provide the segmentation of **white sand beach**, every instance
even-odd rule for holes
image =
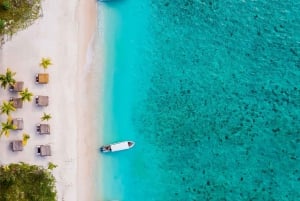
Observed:
[[[44,0],[43,5],[43,16],[31,26],[15,35],[12,40],[7,42],[0,51],[0,70],[3,74],[8,67],[13,71],[17,73],[15,77],[17,81],[24,81],[24,87],[29,89],[34,95],[49,95],[49,107],[37,107],[34,102],[25,102],[22,108],[12,113],[12,117],[19,117],[24,119],[24,129],[20,131],[11,131],[10,137],[2,136],[0,140],[0,164],[14,163],[22,161],[27,163],[41,165],[47,167],[49,161],[59,166],[53,172],[57,182],[58,200],[73,201],[73,200],[92,201],[95,197],[95,182],[94,174],[97,157],[97,137],[99,129],[99,104],[101,89],[101,68],[96,67],[94,51],[95,47],[94,37],[97,29],[97,4],[95,0]],[[35,84],[35,74],[43,71],[39,64],[42,57],[50,57],[53,63],[46,72],[49,72],[49,83],[44,85]],[[41,122],[43,112],[50,113],[52,117],[49,121],[51,131],[51,135],[42,135],[36,134],[35,129],[36,124]],[[13,140],[21,139],[24,132],[30,134],[30,139],[22,152],[12,152],[8,144]],[[47,157],[36,156],[36,146],[46,144],[51,146],[52,155]],[[0,88],[0,98],[1,102],[17,95]],[[1,122],[6,121],[5,115],[1,115]]]

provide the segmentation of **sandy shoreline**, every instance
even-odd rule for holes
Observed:
[[[78,7],[79,12],[77,17],[79,22],[79,39],[80,43],[78,53],[78,63],[80,67],[77,73],[77,87],[80,91],[79,102],[77,109],[78,135],[78,147],[77,151],[78,155],[77,167],[78,167],[77,173],[78,195],[77,200],[95,200],[96,196],[95,182],[95,172],[97,156],[97,136],[100,131],[96,129],[99,125],[99,120],[97,113],[99,110],[99,97],[100,99],[99,79],[101,79],[101,70],[97,64],[95,52],[95,48],[97,20],[97,5],[95,0],[80,0]],[[99,189],[97,189],[97,194],[99,193]]]
[[[43,4],[43,17],[39,19],[30,27],[14,36],[12,40],[6,43],[0,51],[0,70],[3,74],[8,66],[17,73],[16,81],[24,80],[24,85],[35,95],[48,95],[50,99],[49,107],[37,108],[33,102],[23,104],[23,108],[12,113],[12,117],[22,117],[24,121],[24,130],[19,132],[12,131],[9,139],[3,136],[0,140],[0,162],[5,164],[20,161],[45,166],[51,161],[59,166],[53,172],[57,181],[58,200],[95,200],[95,181],[94,174],[97,157],[97,137],[99,130],[98,114],[99,108],[101,69],[97,69],[94,55],[97,20],[97,3],[93,0],[54,0],[50,1],[46,0]],[[50,83],[41,86],[34,83],[34,74],[44,71],[38,65],[42,57],[50,57],[54,64],[47,71],[50,75]],[[40,118],[43,112],[51,113],[52,119],[48,122],[51,126],[51,136],[40,136],[35,133],[35,125],[40,122]],[[31,137],[22,152],[12,152],[9,148],[9,142],[21,138],[23,132],[29,133]],[[50,144],[52,149],[52,156],[43,158],[35,155],[35,146],[42,144]],[[11,94],[6,90],[0,89],[1,102],[12,96],[16,98],[17,94]],[[5,116],[1,114],[0,121],[5,121]]]

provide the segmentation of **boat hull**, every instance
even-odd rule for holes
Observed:
[[[135,145],[135,142],[131,141],[122,141],[124,142],[120,142],[106,145],[100,147],[100,151],[104,153],[109,152],[114,152],[121,151],[125,150],[130,149]]]

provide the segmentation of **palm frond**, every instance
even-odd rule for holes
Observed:
[[[51,119],[52,118],[51,114],[48,114],[44,112],[42,117],[41,118],[42,121],[47,121]]]
[[[2,105],[0,106],[0,110],[3,115],[4,112],[7,116],[8,114],[9,116],[10,112],[17,110],[16,109],[13,104],[12,102],[3,101]]]
[[[30,135],[25,133],[23,133],[22,144],[25,146],[30,138]]]
[[[29,92],[28,88],[26,88],[20,92],[20,94],[22,101],[29,101],[29,103],[32,99],[33,95],[33,93]]]
[[[0,77],[1,87],[5,89],[8,85],[12,85],[15,84],[16,80],[15,82],[14,76],[16,75],[16,72],[11,71],[10,67],[9,69],[8,67],[5,74],[1,74]]]
[[[43,57],[40,64],[41,67],[44,68],[45,71],[47,69],[49,65],[52,65],[52,62],[50,58],[47,58]]]

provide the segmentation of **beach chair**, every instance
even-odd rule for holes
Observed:
[[[38,84],[47,84],[49,81],[49,74],[47,73],[38,73],[37,75],[36,73],[35,82]]]
[[[50,132],[50,125],[48,124],[37,124],[36,128],[36,132],[39,134],[43,135],[44,134],[48,134],[49,136]]]
[[[11,142],[11,148],[13,152],[18,151],[22,151],[23,149],[23,145],[22,140],[15,140]]]
[[[9,85],[9,91],[12,92],[21,92],[23,90],[24,82],[23,81],[19,81],[14,84],[12,85]]]
[[[22,130],[23,128],[23,119],[21,118],[14,118],[13,120],[12,118],[12,123],[14,127],[14,130]]]
[[[51,149],[50,145],[39,145],[37,146],[36,147],[36,151],[37,155],[44,157],[45,156],[51,156]]]
[[[12,97],[8,100],[13,103],[13,105],[16,109],[24,107],[23,106],[23,102],[21,98],[16,98]]]
[[[35,99],[36,105],[39,106],[48,106],[49,102],[49,97],[47,96],[36,96]]]

